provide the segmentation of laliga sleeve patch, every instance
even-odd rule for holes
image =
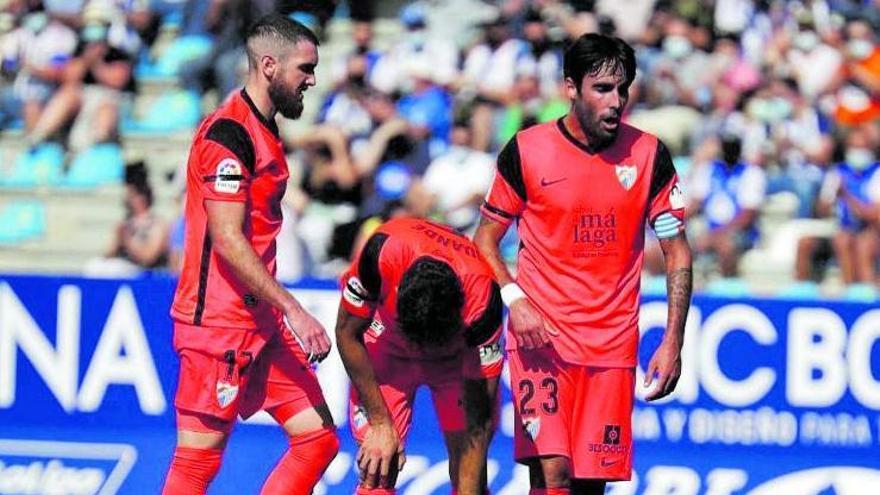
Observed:
[[[670,192],[669,199],[672,209],[681,209],[685,208],[686,204],[685,196],[680,183],[676,183],[673,187]]]
[[[226,158],[218,163],[216,170],[216,176],[214,186],[215,191],[219,193],[232,194],[238,193],[241,183],[244,178],[242,174],[242,165],[237,160],[230,158]]]

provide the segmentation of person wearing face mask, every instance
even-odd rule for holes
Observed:
[[[877,140],[876,130],[868,125],[854,128],[846,138],[843,160],[827,172],[820,191],[817,213],[827,215],[833,211],[840,227],[831,240],[832,251],[839,265],[842,281],[846,284],[875,284],[875,265],[878,248],[878,230],[880,226],[880,164],[875,153]],[[809,280],[811,276],[811,263],[814,253],[819,246],[819,238],[804,238],[799,241],[796,267],[798,280]]]
[[[713,253],[717,258],[721,275],[726,278],[737,276],[737,263],[741,254],[754,245],[758,237],[757,224],[758,211],[765,198],[767,183],[765,172],[758,166],[745,162],[742,158],[742,140],[733,134],[723,134],[720,138],[721,158],[696,169],[690,191],[692,202],[688,212],[689,216],[702,212],[708,223],[709,231],[696,240],[696,250],[701,253]]]
[[[453,40],[430,35],[427,9],[421,2],[412,2],[401,10],[399,19],[404,28],[404,33],[389,50],[376,61],[367,80],[370,85],[383,92],[390,93],[401,91],[407,92],[412,90],[414,82],[407,69],[410,59],[423,57],[431,62],[431,78],[443,87],[455,80],[458,75],[459,54]]]
[[[842,85],[837,94],[837,106],[834,113],[835,120],[845,125],[858,125],[877,119],[880,115],[880,58],[880,54],[873,31],[868,23],[862,20],[853,20],[848,23],[845,30],[847,41],[845,48],[846,62],[839,73]]]
[[[843,56],[839,50],[824,42],[809,17],[801,17],[798,21],[798,30],[791,34],[791,45],[787,54],[787,62],[800,87],[803,94],[809,98],[814,98],[830,88],[834,82],[837,72],[844,62]]]
[[[0,48],[4,73],[14,73],[12,84],[4,87],[0,93],[0,130],[19,118],[23,119],[26,132],[32,131],[45,106],[62,81],[65,67],[70,60],[77,45],[76,34],[68,27],[52,18],[47,12],[40,9],[24,15],[18,29],[6,35]]]

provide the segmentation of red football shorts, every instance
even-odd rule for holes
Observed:
[[[442,432],[462,431],[466,428],[465,415],[462,405],[463,393],[463,360],[458,358],[438,360],[408,359],[392,355],[384,351],[384,345],[368,340],[365,344],[381,395],[387,405],[396,430],[404,444],[412,421],[412,407],[417,388],[423,384],[429,387]],[[368,421],[366,411],[360,404],[357,392],[352,386],[350,396],[349,418],[353,434],[358,443],[362,443],[368,430]]]
[[[515,408],[515,459],[520,462],[540,456],[563,456],[569,459],[573,478],[612,480],[629,480],[631,476],[632,455],[631,419],[636,371],[632,368],[599,368],[566,363],[550,346],[532,351],[521,349],[509,352],[509,368]]]
[[[237,416],[247,418],[259,410],[275,408],[284,405],[286,410],[293,414],[324,404],[324,398],[314,371],[309,364],[306,356],[289,329],[262,331],[231,328],[201,327],[174,322],[174,347],[180,358],[180,373],[175,402],[179,418],[184,416],[201,418],[202,428],[189,419],[180,427],[205,431],[228,430]]]

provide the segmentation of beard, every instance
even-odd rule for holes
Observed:
[[[580,101],[576,101],[574,106],[575,116],[588,141],[588,146],[597,151],[605,148],[613,143],[617,136],[620,126],[620,115],[616,113],[603,116],[597,115]],[[618,124],[612,129],[605,129],[602,124],[605,119],[610,117],[616,117]]]
[[[268,92],[271,102],[282,116],[288,119],[296,119],[300,117],[304,108],[303,102],[299,98],[300,92],[295,89],[288,88],[280,79],[274,79],[269,83]]]

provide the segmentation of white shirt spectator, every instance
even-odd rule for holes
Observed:
[[[4,38],[2,50],[4,59],[13,59],[18,61],[18,66],[23,68],[28,65],[43,68],[55,66],[65,63],[70,59],[77,45],[77,35],[69,28],[58,21],[49,21],[49,23],[36,32],[26,27],[19,28],[8,35]],[[56,84],[36,78],[27,69],[18,70],[13,86],[17,97],[23,100],[36,99],[44,100],[51,96],[45,93]]]
[[[496,91],[505,92],[511,89],[515,81],[518,66],[521,62],[533,64],[533,60],[528,51],[527,43],[518,39],[508,39],[493,51],[487,44],[481,44],[475,47],[469,52],[465,61],[463,72],[467,82],[475,86],[481,91]]]
[[[426,37],[428,31],[420,30],[404,34],[405,38],[392,47],[388,52],[379,58],[369,76],[369,82],[376,88],[385,93],[392,93],[397,90],[408,91],[412,86],[408,68],[408,61],[420,58],[430,60],[431,68],[431,80],[440,85],[447,85],[455,79],[458,73],[458,51],[453,43],[446,40]]]
[[[438,209],[445,214],[446,222],[458,229],[466,229],[474,225],[479,217],[479,206],[471,201],[474,197],[481,197],[490,188],[494,173],[494,162],[491,155],[461,146],[451,146],[447,152],[433,161],[426,171],[423,180],[426,189],[435,195]]]

